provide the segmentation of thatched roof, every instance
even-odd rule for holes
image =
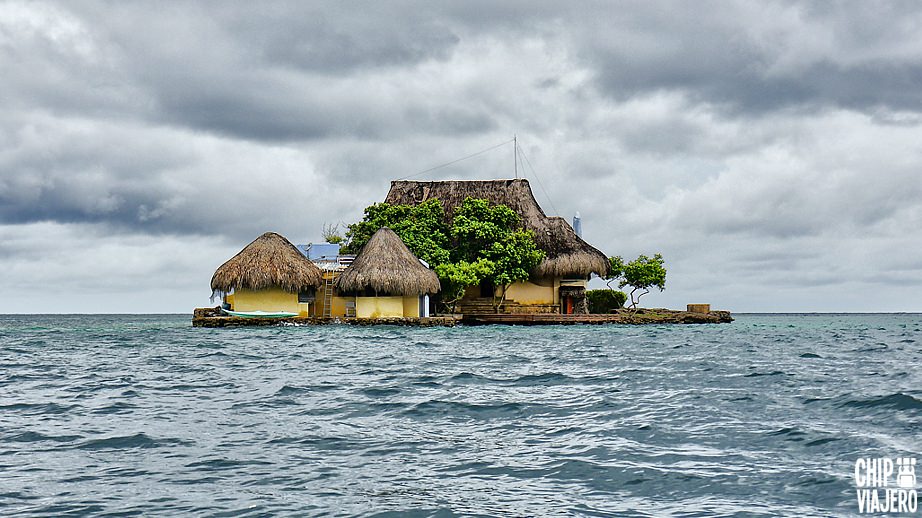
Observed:
[[[419,295],[435,293],[440,290],[440,283],[435,273],[421,264],[416,256],[412,254],[397,234],[387,227],[383,227],[376,232],[358,254],[350,267],[345,270],[336,281],[336,288],[342,292],[357,292],[366,289],[371,289],[380,294],[397,295]]]
[[[546,258],[534,271],[534,275],[560,277],[573,275],[606,274],[610,268],[607,256],[581,239],[565,219],[558,217],[548,217],[538,204],[526,179],[507,179],[480,181],[392,181],[390,189],[385,200],[386,203],[415,205],[433,198],[439,198],[449,219],[455,210],[467,197],[485,199],[494,204],[502,204],[511,208],[521,217],[524,227],[533,231],[537,246],[546,252]]]
[[[308,288],[321,286],[322,272],[284,237],[274,232],[267,232],[253,241],[237,254],[218,268],[212,278],[211,283],[212,290],[229,291],[233,289],[245,289],[256,290],[277,287],[289,292],[295,293]]]

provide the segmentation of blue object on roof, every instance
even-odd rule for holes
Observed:
[[[336,261],[340,251],[340,244],[322,243],[311,243],[306,245],[297,245],[297,248],[309,259],[313,261]]]

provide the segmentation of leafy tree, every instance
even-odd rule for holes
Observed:
[[[442,290],[442,301],[452,313],[455,311],[457,303],[462,299],[468,286],[477,285],[494,272],[495,265],[487,259],[479,259],[473,262],[461,261],[454,263],[444,263],[436,266],[435,271],[440,279]]]
[[[343,248],[343,253],[357,253],[378,229],[387,226],[397,233],[411,251],[434,268],[441,281],[443,302],[453,310],[456,304],[463,296],[466,287],[486,281],[501,290],[498,298],[494,292],[493,302],[494,310],[498,312],[504,302],[509,286],[514,282],[528,279],[530,273],[545,257],[545,253],[536,246],[532,232],[520,228],[520,217],[506,205],[491,205],[488,200],[467,198],[455,210],[450,226],[446,222],[443,206],[436,198],[414,206],[379,203],[367,207],[362,221],[349,225],[346,234],[347,243]]]
[[[528,280],[531,271],[545,258],[545,253],[536,246],[532,232],[519,228],[520,218],[513,210],[504,205],[492,205],[486,200],[467,197],[455,210],[451,231],[456,246],[453,250],[453,258],[458,261],[474,262],[484,258],[493,264],[493,270],[483,278],[501,290],[498,299],[494,291],[493,302],[494,311],[498,312],[505,301],[508,289],[514,282]]]
[[[343,253],[357,254],[378,229],[386,226],[395,232],[415,255],[434,267],[450,260],[449,248],[450,248],[448,228],[444,221],[444,210],[439,200],[432,199],[417,205],[395,205],[384,203],[373,204],[365,209],[363,221],[349,225],[346,234],[347,243],[343,248]]]
[[[662,254],[655,254],[652,258],[642,255],[630,262],[625,264],[621,256],[614,256],[609,258],[611,270],[607,277],[609,289],[613,281],[619,280],[619,289],[630,285],[632,289],[629,294],[632,309],[635,309],[641,297],[649,292],[651,288],[656,287],[661,291],[665,290],[666,271]]]
[[[545,253],[536,246],[531,230],[523,230],[519,229],[508,233],[499,240],[495,242],[487,249],[483,251],[483,255],[491,260],[494,265],[493,271],[487,278],[492,284],[500,289],[500,297],[493,300],[494,311],[498,312],[505,301],[508,289],[515,282],[528,280],[531,271],[545,258]]]
[[[608,276],[602,277],[606,280],[606,284],[610,290],[614,291],[612,284],[613,282],[622,278],[624,273],[624,263],[621,256],[609,256],[610,270]]]
[[[453,260],[472,260],[482,254],[496,243],[505,237],[519,225],[519,216],[511,209],[504,205],[490,205],[489,201],[482,199],[476,199],[468,197],[455,209],[451,230],[451,234],[456,245],[453,251]]]

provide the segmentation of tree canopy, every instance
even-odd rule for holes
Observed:
[[[666,272],[662,255],[657,253],[651,258],[643,255],[625,264],[621,256],[613,256],[609,258],[611,270],[606,278],[610,287],[611,282],[619,280],[619,289],[630,285],[632,289],[629,293],[632,308],[636,308],[641,297],[649,292],[651,288],[657,288],[661,291],[665,290]]]
[[[442,300],[451,312],[454,312],[457,303],[463,297],[468,286],[479,284],[484,279],[488,277],[495,269],[494,263],[485,259],[480,259],[474,262],[460,261],[453,263],[444,263],[436,266],[435,271],[440,280],[442,291]]]
[[[356,254],[381,227],[388,227],[394,231],[414,254],[432,266],[448,262],[450,258],[449,228],[445,223],[444,209],[438,200],[433,199],[414,206],[379,203],[366,207],[362,221],[349,225],[346,234],[347,243],[343,248],[343,253]]]
[[[455,209],[449,225],[441,203],[435,198],[414,206],[379,203],[366,208],[363,220],[349,226],[345,236],[349,243],[344,247],[344,253],[357,253],[378,229],[384,226],[391,228],[404,242],[411,251],[434,268],[442,283],[443,299],[453,310],[456,302],[463,296],[465,288],[486,281],[501,289],[499,298],[494,297],[494,308],[498,309],[504,302],[507,289],[514,282],[528,279],[531,271],[544,259],[545,253],[536,246],[532,232],[522,229],[519,216],[506,205],[492,205],[488,200],[468,198]]]

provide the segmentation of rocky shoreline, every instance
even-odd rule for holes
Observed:
[[[422,318],[404,317],[373,318],[369,319],[349,318],[298,317],[274,319],[244,318],[225,315],[217,308],[196,308],[193,315],[192,327],[290,326],[342,324],[355,325],[387,325],[425,327],[452,327],[460,323],[471,325],[547,325],[608,324],[638,325],[663,324],[704,324],[727,323],[734,321],[729,311],[690,312],[657,308],[620,309],[608,314],[574,314],[570,315],[552,314],[489,314],[447,315]]]
[[[192,322],[193,327],[212,327],[273,326],[296,326],[342,324],[365,326],[370,325],[386,325],[424,327],[452,327],[460,321],[460,316],[437,316],[420,318],[406,317],[392,317],[367,319],[351,318],[299,317],[266,319],[262,318],[246,318],[230,316],[223,314],[218,306],[214,308],[198,308],[194,310]]]
[[[609,324],[634,325],[655,324],[707,324],[728,323],[733,321],[730,311],[691,312],[658,308],[639,308],[635,310],[629,309],[620,309],[608,314],[572,314],[568,315],[556,314],[476,314],[464,315],[460,321],[465,324],[476,325],[503,324],[510,325],[544,325]]]

